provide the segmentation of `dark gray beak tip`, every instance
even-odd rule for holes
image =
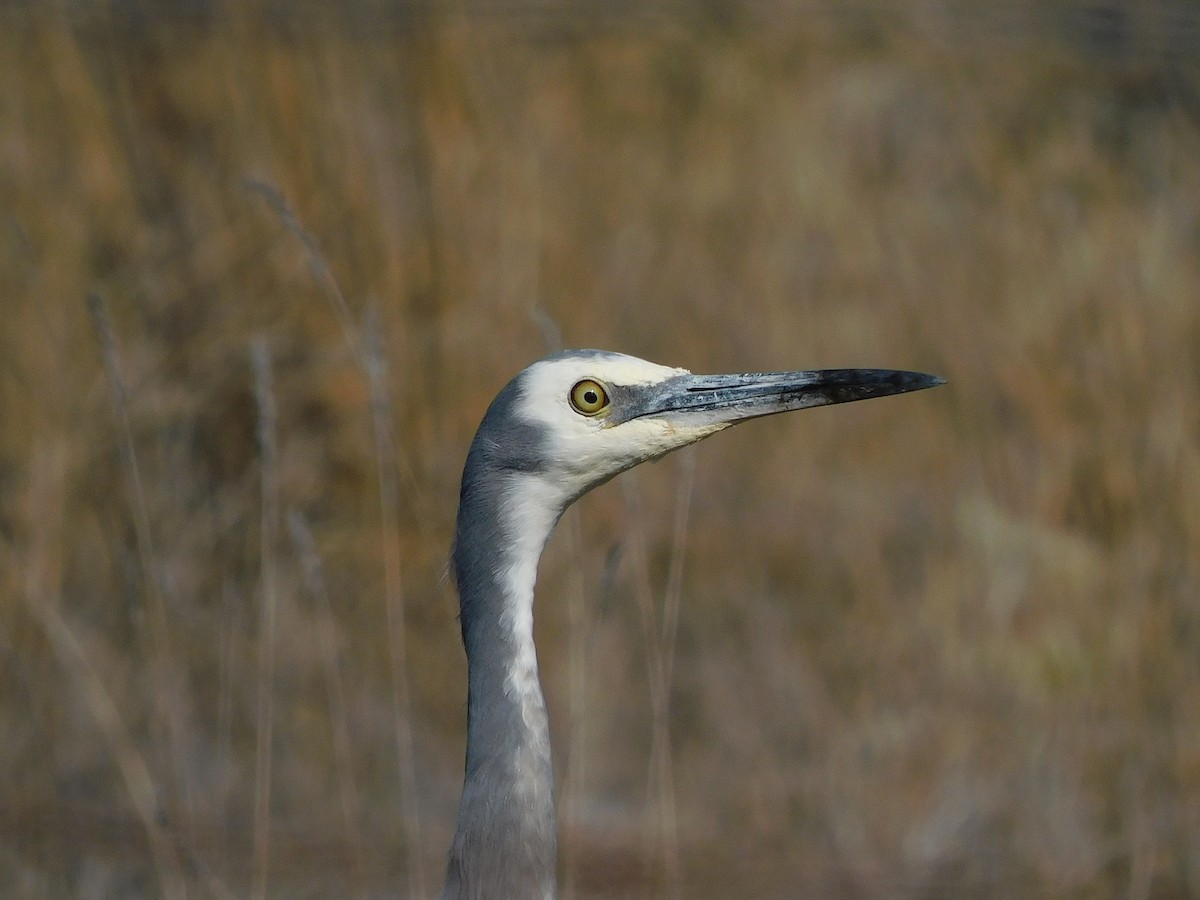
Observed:
[[[946,378],[921,372],[901,370],[847,370],[830,373],[830,385],[840,384],[853,388],[874,386],[879,395],[904,393],[927,389],[945,384]]]
[[[808,395],[809,400],[802,405],[817,405],[841,403],[918,391],[946,384],[945,378],[920,372],[901,370],[849,369],[845,370],[830,370],[814,373],[810,385],[801,391],[801,395]],[[797,404],[789,408],[801,408]]]

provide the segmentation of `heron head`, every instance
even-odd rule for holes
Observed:
[[[590,350],[557,353],[527,367],[502,394],[506,417],[519,419],[526,429],[527,441],[507,441],[510,467],[529,472],[554,493],[562,508],[590,489],[641,462],[654,459],[744,420],[785,411],[918,390],[942,383],[942,379],[918,373],[889,370],[853,369],[697,376],[684,369],[663,366],[623,354]],[[505,447],[498,443],[492,448],[503,468]],[[485,439],[486,419],[479,436]]]

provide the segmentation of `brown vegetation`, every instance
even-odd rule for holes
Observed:
[[[885,6],[698,5],[599,15],[592,6],[526,5],[448,11],[363,0],[336,17],[303,5],[287,19],[272,4],[184,5],[160,23],[133,4],[0,12],[0,888],[5,897],[359,897],[435,891],[461,782],[465,673],[445,565],[464,450],[490,397],[516,369],[557,345],[608,347],[702,371],[865,365],[925,369],[950,379],[939,391],[756,422],[602,488],[566,518],[542,563],[537,610],[542,669],[556,735],[565,897],[1180,897],[1200,894],[1200,24],[1190,4],[945,5],[936,19],[907,18]]]

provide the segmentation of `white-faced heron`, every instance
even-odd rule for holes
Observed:
[[[944,383],[939,377],[907,371],[856,369],[703,376],[616,353],[589,350],[562,352],[530,365],[500,391],[485,415],[470,448],[463,475],[452,563],[460,597],[462,634],[468,663],[468,723],[465,780],[442,900],[552,900],[556,891],[556,831],[547,715],[538,678],[532,611],[537,562],[553,527],[566,508],[582,494],[638,463],[658,457],[747,419],[793,410],[915,391]]]

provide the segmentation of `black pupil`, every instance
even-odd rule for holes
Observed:
[[[591,405],[598,402],[598,396],[595,390],[587,389],[584,394],[584,400],[586,404]]]

